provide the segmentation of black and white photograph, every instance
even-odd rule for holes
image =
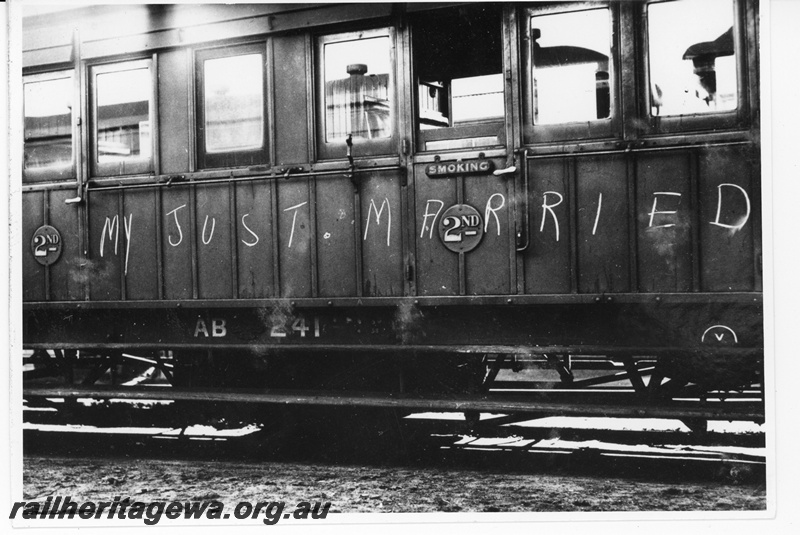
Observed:
[[[497,2],[221,3],[52,3],[12,0],[8,5],[8,342],[9,524],[14,527],[89,528],[332,526],[392,523],[396,529],[531,522],[693,520],[719,531],[776,518],[776,378],[782,370],[774,345],[773,202],[781,181],[800,176],[772,166],[773,125],[789,119],[773,106],[771,74],[800,64],[771,37],[775,0],[646,0]],[[780,87],[796,100],[797,85]],[[797,419],[781,413],[788,429]]]

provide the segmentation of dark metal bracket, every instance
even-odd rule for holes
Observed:
[[[346,140],[347,148],[347,157],[349,164],[348,171],[346,175],[352,182],[357,193],[360,186],[360,181],[356,178],[355,169],[356,171],[352,149],[353,148],[352,133],[349,133]]]
[[[530,245],[530,199],[529,188],[528,165],[528,153],[527,149],[520,149],[521,161],[519,165],[521,168],[521,179],[523,191],[523,221],[521,227],[517,230],[516,237],[516,252],[522,252],[527,250]]]

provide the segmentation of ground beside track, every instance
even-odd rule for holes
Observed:
[[[283,501],[290,504],[306,500],[332,502],[331,512],[503,512],[604,511],[757,511],[766,509],[766,487],[759,483],[732,484],[715,481],[651,481],[638,477],[608,478],[572,474],[512,473],[505,471],[423,466],[400,467],[358,464],[342,465],[294,462],[238,462],[202,460],[62,457],[27,455],[24,460],[24,500],[44,500],[49,496],[71,496],[73,500],[111,500],[116,496],[142,502],[158,500],[218,500],[233,508],[240,501]]]
[[[245,436],[222,438],[219,431],[193,436],[189,428],[186,435],[156,431],[154,436],[125,433],[70,433],[26,428],[24,439],[24,500],[44,501],[48,496],[70,496],[74,500],[111,501],[117,496],[135,501],[218,500],[233,508],[239,501],[332,501],[331,510],[343,512],[480,512],[671,511],[757,511],[766,509],[766,478],[763,464],[736,463],[729,459],[699,462],[686,456],[664,458],[604,456],[588,448],[566,453],[545,449],[538,453],[515,448],[492,452],[481,448],[452,448],[464,429],[464,422],[393,419],[383,412],[360,414],[360,418],[336,418],[337,412],[311,412],[283,427],[275,423]],[[564,429],[545,419],[535,421],[545,426],[542,438],[560,435],[584,445],[586,438],[630,440],[632,444],[658,444],[658,433],[624,437],[609,431]],[[758,435],[733,435],[745,451],[760,451]],[[419,440],[432,431],[436,440]],[[725,438],[708,436],[709,442]]]

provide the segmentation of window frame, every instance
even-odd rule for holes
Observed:
[[[77,181],[77,163],[79,151],[79,135],[78,117],[80,117],[80,101],[76,87],[78,80],[78,74],[73,67],[53,71],[41,72],[23,75],[23,111],[22,115],[23,125],[22,131],[23,137],[23,170],[22,178],[24,183],[35,183],[53,181]],[[26,84],[44,82],[67,78],[71,80],[72,106],[70,123],[71,151],[72,155],[70,163],[38,168],[26,169],[24,165],[25,133],[24,93]]]
[[[90,128],[89,145],[90,166],[91,177],[127,176],[132,175],[151,174],[155,172],[158,147],[157,100],[157,70],[156,59],[153,55],[141,58],[125,59],[112,62],[87,65],[90,100],[89,102]],[[144,65],[150,73],[150,91],[148,103],[148,119],[150,127],[150,141],[151,149],[150,156],[132,158],[125,160],[106,162],[98,162],[98,146],[97,79],[98,75],[141,69]]]
[[[390,67],[388,92],[392,99],[390,109],[391,130],[389,136],[375,139],[353,138],[352,157],[370,157],[397,154],[398,128],[400,105],[397,88],[397,38],[394,26],[376,27],[317,35],[314,42],[315,60],[314,85],[316,89],[315,131],[317,138],[317,159],[333,159],[346,158],[348,148],[345,140],[326,141],[326,119],[324,66],[325,62],[324,50],[326,45],[357,40],[362,38],[389,37],[389,59]]]
[[[194,134],[196,142],[194,159],[198,170],[212,170],[222,168],[244,168],[252,166],[268,165],[271,161],[270,146],[270,115],[268,79],[269,65],[267,43],[262,41],[234,44],[193,50],[195,114]],[[206,152],[204,127],[205,115],[205,61],[260,53],[262,61],[262,146],[258,149],[217,152]]]
[[[621,139],[623,135],[622,71],[623,55],[620,27],[620,4],[613,2],[577,2],[572,4],[542,5],[535,5],[525,8],[520,19],[520,43],[522,94],[523,109],[522,118],[523,139],[525,144],[537,144],[568,141],[589,141],[607,139]],[[609,15],[609,28],[610,66],[612,71],[609,75],[610,93],[610,110],[608,118],[587,121],[534,125],[534,80],[531,27],[531,22],[534,16],[552,15],[593,10],[606,9]]]
[[[421,106],[418,90],[420,83],[416,62],[415,51],[414,27],[412,22],[410,62],[413,70],[412,106],[413,110],[413,125],[418,152],[441,152],[447,150],[458,150],[482,148],[490,149],[496,147],[505,147],[507,143],[506,130],[510,98],[510,87],[506,74],[509,68],[505,51],[507,39],[506,22],[506,16],[501,7],[500,18],[500,27],[496,29],[500,33],[501,53],[501,75],[503,82],[503,113],[499,117],[476,120],[463,124],[440,128],[424,129],[420,128],[420,110]],[[493,144],[471,144],[471,140],[493,136],[497,138],[497,142]],[[438,144],[453,145],[446,148],[439,148]],[[425,11],[415,13],[416,16],[423,16]],[[428,143],[435,146],[427,148]]]
[[[651,134],[670,134],[704,130],[726,130],[745,127],[750,114],[748,94],[747,67],[747,52],[744,41],[746,29],[743,25],[743,6],[739,0],[732,0],[733,11],[734,52],[736,60],[737,108],[732,110],[676,115],[652,116],[651,103],[649,36],[649,9],[651,5],[673,2],[679,0],[648,0],[640,6],[641,11],[637,15],[642,29],[639,36],[642,53],[641,74],[640,84],[643,89],[640,102],[640,116],[647,121]]]

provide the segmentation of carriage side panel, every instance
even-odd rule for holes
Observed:
[[[189,299],[193,297],[193,279],[194,281],[192,232],[190,201],[190,189],[185,187],[175,187],[162,190],[161,216],[162,220],[162,243],[164,294],[165,299]]]
[[[447,250],[439,239],[438,232],[439,219],[444,210],[457,203],[456,181],[451,179],[430,179],[425,173],[425,165],[417,165],[415,169],[415,185],[416,201],[415,205],[416,223],[416,272],[417,290],[420,295],[459,295],[459,273],[458,256]]]
[[[216,184],[196,187],[196,235],[195,239],[198,271],[198,297],[202,299],[232,298],[232,277],[235,270],[232,261],[231,233],[234,228],[231,211],[230,188],[228,184]]]
[[[24,231],[22,237],[22,291],[23,301],[43,301],[47,299],[46,292],[46,283],[47,269],[37,261],[31,252],[31,242],[35,231],[44,224],[44,199],[48,192],[42,191],[26,192],[22,197],[22,227]]]
[[[269,182],[251,182],[236,184],[236,210],[238,273],[238,292],[240,298],[261,298],[273,296],[275,292],[274,278],[275,274],[275,266],[273,250],[272,223],[274,215],[272,209],[272,188]]]
[[[322,178],[316,181],[316,212],[319,295],[325,297],[356,296],[356,277],[355,222],[353,183],[342,175],[341,177]]]
[[[278,255],[280,279],[280,296],[285,297],[312,297],[311,260],[312,256],[313,232],[311,225],[311,211],[315,208],[310,204],[309,181],[304,179],[278,184],[278,211],[277,215],[278,231]]]
[[[637,208],[639,292],[686,292],[692,290],[692,220],[694,207],[692,205],[690,159],[686,151],[675,154],[648,154],[637,157]]]
[[[752,200],[754,196],[753,169],[747,158],[749,152],[738,147],[719,147],[703,150],[699,158],[700,193],[702,201],[700,209],[701,239],[700,260],[702,268],[701,278],[703,291],[753,291],[755,286],[753,229],[754,225]]]
[[[627,166],[625,158],[620,156],[579,159],[576,163],[577,231],[577,251],[578,288],[580,293],[609,293],[630,291],[630,251]]]
[[[90,277],[90,296],[92,300],[122,300],[121,282],[122,266],[125,251],[124,212],[120,215],[121,191],[115,191],[105,192],[99,191],[92,193],[89,197],[89,217],[90,233],[89,259],[87,266]]]
[[[511,213],[507,179],[490,176],[465,177],[465,203],[476,208],[483,219],[484,234],[478,247],[465,255],[466,291],[467,295],[510,294],[516,282],[512,281],[509,251],[509,235],[514,235],[514,222]],[[500,162],[495,163],[500,167]]]
[[[75,195],[74,190],[55,190],[48,192],[50,209],[49,216],[50,225],[59,229],[63,243],[61,259],[50,267],[50,298],[57,301],[80,300],[84,299],[85,284],[83,279],[89,273],[81,267],[82,259],[80,229],[80,209],[74,204],[66,204],[65,201]]]
[[[530,214],[530,244],[524,254],[525,268],[525,291],[532,294],[555,293],[570,293],[572,286],[572,267],[570,249],[570,223],[572,219],[569,207],[569,187],[570,165],[568,160],[555,159],[529,161]]]
[[[126,298],[132,300],[154,300],[159,298],[159,260],[158,256],[157,223],[156,219],[159,215],[156,209],[156,190],[131,190],[124,193],[123,214],[127,221],[123,220],[124,245],[125,249],[122,266],[126,283]]]
[[[360,176],[361,231],[358,237],[362,245],[362,263],[363,295],[369,297],[402,296],[404,291],[403,268],[403,231],[405,224],[401,203],[400,173],[405,171],[398,172],[372,173]]]

